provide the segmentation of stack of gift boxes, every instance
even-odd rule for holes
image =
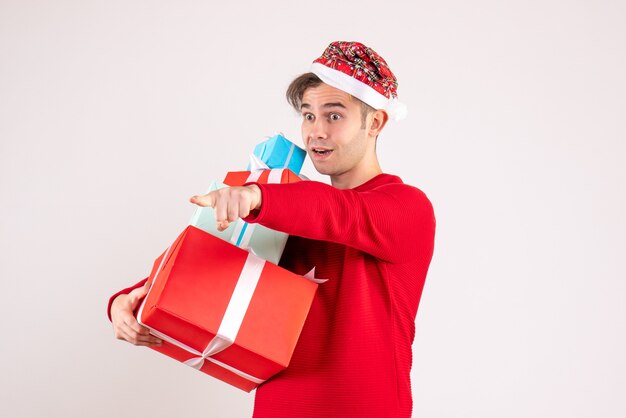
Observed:
[[[249,224],[240,219],[221,232],[217,230],[213,209],[209,207],[197,207],[190,224],[155,262],[149,278],[150,289],[137,314],[138,321],[164,342],[153,349],[241,389],[249,392],[266,380],[287,367],[319,283],[312,274],[302,277],[277,266],[288,236],[257,224]],[[248,171],[229,172],[222,183],[212,183],[208,191],[223,187],[243,185],[248,182],[269,183],[288,183],[300,181],[299,175],[306,153],[279,134],[256,146]]]

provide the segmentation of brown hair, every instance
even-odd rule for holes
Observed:
[[[290,84],[286,92],[286,98],[288,102],[297,112],[301,111],[302,100],[304,94],[307,89],[316,87],[323,83],[321,79],[316,74],[309,72],[301,75],[294,79]],[[350,97],[359,102],[361,106],[361,128],[364,129],[367,115],[375,110],[374,108],[357,98],[351,95]]]

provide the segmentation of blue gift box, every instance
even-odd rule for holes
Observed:
[[[306,152],[287,139],[282,134],[278,134],[258,144],[254,149],[253,153],[256,156],[271,169],[280,168],[288,168],[296,174],[299,174],[306,156]],[[248,170],[252,169],[249,164]]]

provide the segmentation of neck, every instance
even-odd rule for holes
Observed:
[[[330,176],[331,183],[335,188],[342,189],[351,189],[363,184],[383,172],[376,158],[374,161],[367,164],[363,167],[359,167],[359,169],[336,175]]]

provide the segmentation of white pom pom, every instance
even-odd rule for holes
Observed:
[[[408,113],[408,110],[405,104],[399,102],[397,98],[392,98],[387,104],[385,109],[391,119],[396,121],[400,120],[405,119]]]

